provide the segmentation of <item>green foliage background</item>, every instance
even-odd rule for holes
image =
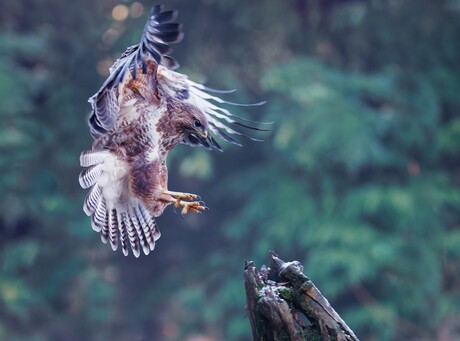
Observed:
[[[123,20],[114,20],[111,13],[118,1],[0,0],[0,193],[0,340],[26,341],[71,340],[250,340],[250,331],[244,308],[243,261],[250,258],[260,265],[267,260],[267,250],[276,250],[284,260],[301,260],[307,273],[362,340],[460,340],[460,43],[460,2],[456,0],[404,0],[400,1],[318,0],[252,1],[235,0],[167,1],[167,8],[179,8],[186,35],[174,54],[183,66],[180,71],[215,88],[239,88],[228,100],[246,102],[268,99],[266,106],[234,112],[256,120],[275,121],[272,133],[260,134],[265,143],[245,142],[244,149],[226,145],[223,154],[179,146],[170,158],[170,189],[199,193],[212,211],[183,220],[170,209],[158,220],[163,234],[154,253],[141,259],[126,258],[101,243],[81,208],[85,192],[78,187],[79,153],[92,145],[86,122],[89,110],[87,99],[98,89],[111,62],[128,46],[137,43],[150,3],[121,2],[132,14]],[[140,18],[137,9],[146,8]]]

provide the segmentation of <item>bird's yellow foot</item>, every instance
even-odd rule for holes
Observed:
[[[181,215],[185,216],[189,211],[195,213],[199,213],[207,208],[204,203],[205,202],[199,201],[189,201],[192,200],[200,199],[199,195],[194,194],[178,192],[168,191],[164,191],[164,193],[167,197],[166,201],[174,203],[176,209],[182,206]]]
[[[185,202],[184,201],[180,202],[180,205],[183,206],[181,213],[184,217],[190,210],[190,212],[197,213],[197,214],[206,209],[206,207],[203,202],[194,201],[190,202]]]

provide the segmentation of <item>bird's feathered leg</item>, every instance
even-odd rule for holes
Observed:
[[[163,193],[160,199],[166,202],[174,204],[175,208],[183,207],[181,213],[184,217],[189,211],[198,214],[207,209],[203,201],[184,201],[189,200],[199,199],[199,196],[194,194],[177,192],[167,190],[163,192]]]

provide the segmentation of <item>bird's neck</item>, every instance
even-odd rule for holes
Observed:
[[[174,104],[176,104],[172,101],[164,100],[160,105],[161,109],[163,113],[160,118],[156,124],[156,129],[161,135],[159,149],[168,152],[183,140],[187,133],[183,130],[180,118],[181,112]]]

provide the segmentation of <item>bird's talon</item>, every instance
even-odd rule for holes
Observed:
[[[182,216],[186,216],[189,211],[193,213],[199,214],[203,211],[207,209],[204,202],[199,195],[187,193],[167,191],[163,193],[170,198],[164,200],[174,204],[174,212],[182,207],[180,212]]]

